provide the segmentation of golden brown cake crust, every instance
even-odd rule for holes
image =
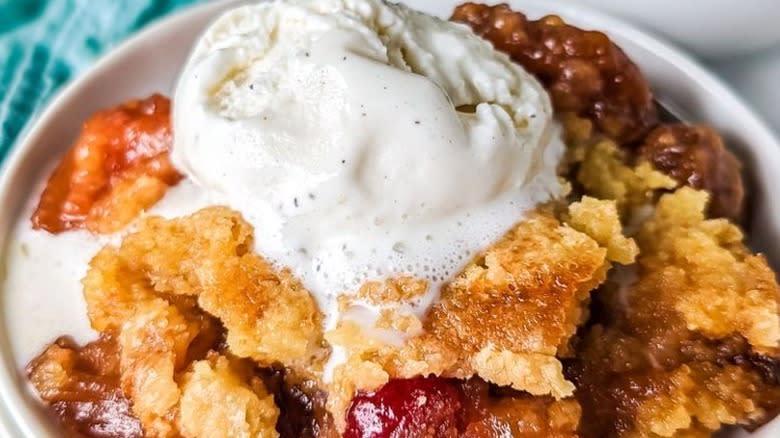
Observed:
[[[585,436],[680,436],[704,430],[715,431],[723,424],[755,424],[773,416],[780,400],[780,355],[777,351],[780,329],[777,311],[780,292],[773,273],[763,257],[750,254],[741,242],[742,235],[738,228],[722,219],[705,219],[707,193],[683,187],[674,193],[662,196],[653,214],[642,226],[636,237],[641,251],[636,265],[619,277],[613,276],[614,284],[600,293],[597,322],[584,337],[577,359],[568,372],[577,385],[576,395],[588,420],[582,423]]]
[[[232,438],[237,437],[274,438],[280,436],[275,428],[279,414],[272,395],[268,393],[259,377],[253,375],[253,365],[249,363],[229,359],[223,356],[212,354],[205,360],[194,362],[187,373],[182,378],[182,394],[180,404],[180,425],[182,435],[186,437]]]
[[[444,288],[439,302],[431,309],[422,321],[409,314],[388,310],[373,329],[345,319],[335,329],[325,335],[328,342],[346,349],[346,362],[335,369],[328,402],[337,426],[343,430],[343,415],[355,391],[374,390],[392,379],[433,375],[466,379],[476,375],[494,384],[533,394],[561,399],[571,395],[574,388],[564,377],[562,364],[557,356],[572,353],[569,340],[586,317],[590,292],[604,280],[611,261],[631,262],[636,254],[636,244],[622,235],[616,205],[611,201],[599,201],[591,198],[572,205],[567,216],[575,227],[557,220],[551,208],[543,207],[520,222],[498,242],[483,252]],[[417,290],[409,280],[391,280],[384,285],[372,284],[371,291],[397,290],[402,283],[410,290]],[[381,330],[390,327],[403,340],[402,344],[388,343]],[[365,299],[365,288],[356,298]],[[345,299],[343,304],[347,310],[350,302]]]
[[[133,404],[132,409],[149,437],[204,436],[205,429],[218,423],[231,430],[274,431],[278,410],[257,379],[224,357],[213,357],[209,363],[191,362],[203,358],[209,349],[220,349],[223,329],[229,354],[249,358],[266,367],[280,362],[314,376],[324,353],[320,314],[312,297],[288,272],[275,272],[269,264],[251,251],[252,229],[236,212],[213,206],[186,217],[170,220],[154,217],[147,218],[116,247],[107,246],[92,261],[83,283],[90,319],[95,330],[118,330],[121,387]],[[246,422],[225,418],[225,411],[213,410],[202,412],[205,398],[221,398],[237,403],[232,408],[246,413]],[[249,436],[276,436],[258,432]]]
[[[126,312],[134,312],[140,289],[150,297],[170,296],[197,306],[220,320],[227,330],[227,342],[233,354],[251,358],[265,366],[281,363],[303,370],[326,353],[323,346],[321,324],[322,316],[309,292],[287,271],[278,272],[252,251],[253,229],[236,212],[220,207],[210,207],[187,217],[172,220],[150,217],[140,223],[137,230],[126,237],[119,248],[105,248],[93,261],[84,282],[89,314],[94,328],[100,331],[111,325],[121,325]],[[129,299],[127,310],[122,305]]]
[[[560,398],[571,394],[573,386],[562,378],[560,367],[555,355],[567,342],[580,322],[580,312],[591,291],[604,280],[608,266],[605,249],[590,237],[571,228],[544,214],[532,214],[463,270],[462,274],[443,289],[440,302],[432,308],[425,322],[426,331],[448,350],[455,352],[458,361],[448,368],[458,377],[468,377],[472,372],[492,381],[536,394],[551,394]]]

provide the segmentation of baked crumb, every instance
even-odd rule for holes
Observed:
[[[636,245],[621,233],[615,202],[587,199],[574,205],[569,214],[587,232],[581,232],[555,219],[549,209],[543,207],[521,222],[501,240],[483,253],[449,284],[444,287],[440,301],[429,311],[421,325],[414,316],[390,310],[383,313],[372,328],[349,320],[342,320],[336,329],[326,334],[328,342],[346,349],[346,362],[335,369],[329,392],[328,406],[340,431],[344,426],[344,413],[356,391],[373,391],[391,380],[432,375],[463,379],[476,375],[490,382],[537,395],[550,395],[559,399],[572,395],[575,386],[564,378],[562,364],[556,355],[572,352],[567,342],[585,318],[589,293],[604,280],[612,259],[630,262],[636,254]],[[371,291],[395,290],[398,286],[394,280],[387,285],[371,284]],[[390,338],[401,342],[389,342],[386,329],[393,329]],[[599,229],[593,221],[604,221],[604,226]]]
[[[669,190],[676,187],[677,183],[674,179],[655,170],[649,162],[642,162],[633,167],[627,164],[627,153],[610,140],[602,140],[590,146],[584,151],[583,158],[576,175],[576,179],[582,186],[588,195],[601,199],[610,199],[616,201],[621,211],[625,212],[628,208],[635,207],[652,203],[654,194],[659,190]]]
[[[581,201],[570,205],[568,217],[566,222],[573,228],[590,236],[594,239],[603,247],[607,249],[607,260],[625,265],[632,264],[639,252],[638,247],[634,240],[623,236],[620,218],[615,202],[607,201],[602,201],[586,196]]]
[[[777,311],[780,292],[773,273],[762,256],[751,255],[742,243],[742,233],[725,219],[705,219],[708,194],[685,187],[661,197],[653,214],[635,236],[641,252],[631,273],[599,294],[598,314],[583,340],[576,360],[568,371],[577,386],[576,395],[589,421],[583,423],[584,436],[704,436],[726,424],[755,425],[774,415],[780,402],[780,355],[778,351],[780,328]]]
[[[179,422],[183,436],[188,437],[230,438],[239,437],[274,438],[280,435],[275,429],[279,412],[272,395],[268,393],[259,377],[253,376],[252,369],[253,365],[231,360],[223,356],[211,355],[208,359],[193,363],[190,370],[182,378],[181,414]]]
[[[642,285],[662,284],[667,287],[635,292],[644,300],[652,300],[655,305],[674,309],[682,318],[688,330],[697,331],[711,338],[724,337],[732,333],[741,333],[752,346],[761,350],[776,348],[780,339],[780,322],[777,311],[780,292],[773,273],[763,256],[750,254],[742,242],[743,236],[739,228],[723,219],[706,219],[705,212],[709,197],[705,192],[684,188],[671,195],[662,196],[657,206],[655,214],[644,226],[636,238],[644,251],[638,266],[645,277],[652,275]]]
[[[176,418],[179,413],[179,406],[181,391],[176,376],[187,364],[187,350],[200,331],[198,320],[190,320],[176,308],[163,299],[151,299],[153,300],[137,302],[137,312],[122,325],[119,335],[121,382],[123,391],[133,402],[132,409],[143,425],[147,435],[155,437],[174,437],[177,431]]]
[[[252,227],[237,213],[223,207],[210,207],[187,217],[170,220],[151,216],[140,223],[137,230],[126,237],[119,248],[106,248],[93,261],[84,283],[89,315],[95,329],[104,330],[108,324],[103,315],[114,316],[114,325],[121,324],[127,312],[133,312],[139,288],[151,296],[167,295],[198,300],[196,304],[206,312],[220,319],[227,332],[227,343],[234,355],[255,359],[262,367],[280,363],[303,371],[320,361],[327,352],[322,341],[322,316],[309,292],[286,270],[277,272],[264,260],[251,250],[253,242]],[[130,297],[129,309],[122,308],[126,296]]]
[[[584,307],[591,291],[605,279],[608,266],[607,251],[589,236],[563,224],[547,213],[534,213],[521,222],[500,241],[490,248],[443,289],[441,299],[431,310],[424,326],[431,337],[455,354],[459,362],[449,367],[455,377],[465,378],[475,374],[510,385],[533,394],[551,394],[558,398],[572,394],[573,386],[564,379],[555,355],[566,348],[566,344],[580,322]],[[528,380],[528,369],[520,375],[513,375],[512,370],[501,366],[510,357],[521,357],[532,365],[531,372],[539,378]]]
[[[238,391],[238,380],[229,378],[227,362],[216,359],[212,365],[196,363],[192,386],[183,389],[181,380],[190,362],[203,358],[208,350],[220,348],[223,326],[229,354],[251,358],[258,364],[265,366],[282,363],[314,376],[326,351],[322,337],[321,316],[312,297],[287,271],[275,272],[271,266],[251,251],[252,229],[238,214],[226,208],[211,207],[184,218],[168,220],[157,217],[148,217],[116,247],[107,246],[94,257],[84,281],[84,291],[92,326],[99,331],[118,330],[121,389],[132,402],[132,409],[148,436],[203,436],[199,428],[217,424],[259,432],[248,436],[269,436],[260,421],[271,422],[267,402],[260,402],[251,397],[251,390],[264,400],[268,400],[256,378],[242,377],[242,391]],[[226,411],[210,410],[214,417],[200,416],[198,423],[178,423],[186,400],[190,414],[199,408],[197,391],[212,391],[214,397],[226,397],[242,405],[241,411],[258,410],[259,417],[227,425]],[[204,381],[209,375],[214,378],[209,387]],[[184,399],[187,390],[191,391],[192,398]]]
[[[376,281],[371,281],[367,282],[360,287],[356,295],[357,298],[361,298],[374,305],[395,305],[402,302],[410,302],[424,295],[428,288],[428,284],[425,280],[408,277],[400,277],[398,278],[392,278],[382,282]],[[351,296],[346,298],[350,301],[354,300]]]

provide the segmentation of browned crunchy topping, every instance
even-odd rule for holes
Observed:
[[[723,217],[739,222],[744,216],[744,198],[745,192],[741,172],[741,164],[733,154],[727,150],[721,137],[715,130],[708,126],[676,124],[661,126],[652,131],[645,140],[638,152],[640,159],[645,159],[654,165],[656,169],[672,177],[680,183],[698,189],[707,190],[711,195],[710,213],[715,217]]]
[[[273,396],[268,393],[261,379],[254,372],[254,366],[251,362],[232,359],[213,353],[205,360],[194,362],[186,373],[181,376],[181,395],[178,424],[182,437],[210,437],[219,438],[252,437],[274,438],[279,436],[276,427],[279,411],[274,402]]]
[[[755,425],[772,418],[780,405],[780,386],[776,379],[779,362],[780,320],[777,313],[780,292],[773,273],[763,257],[750,254],[741,242],[742,235],[738,228],[722,219],[706,219],[704,214],[707,194],[686,187],[661,198],[652,217],[642,226],[636,238],[641,250],[636,266],[614,278],[614,285],[600,293],[594,325],[585,336],[569,374],[577,386],[575,394],[583,407],[582,431],[586,437],[639,436],[677,436],[695,431],[706,435],[726,424]]]
[[[571,394],[574,387],[564,377],[559,355],[571,355],[569,339],[587,316],[586,305],[590,292],[604,280],[611,260],[630,262],[637,252],[633,241],[622,236],[614,202],[588,199],[571,206],[569,217],[576,229],[556,219],[548,208],[542,208],[520,223],[501,240],[489,248],[443,289],[441,300],[426,315],[424,324],[413,316],[399,312],[389,312],[378,320],[372,330],[349,320],[342,320],[336,329],[326,334],[327,341],[346,348],[346,362],[335,370],[328,401],[328,405],[338,428],[344,429],[343,415],[354,393],[359,390],[372,391],[394,379],[433,375],[466,379],[476,375],[495,384],[507,386],[533,394],[563,398]],[[401,345],[385,342],[380,330],[394,329],[395,336],[408,341]]]
[[[583,318],[582,311],[591,291],[605,279],[608,267],[607,250],[587,235],[562,224],[550,216],[535,214],[523,221],[500,241],[488,250],[442,291],[441,299],[430,312],[425,323],[427,333],[448,349],[457,353],[458,363],[450,368],[458,371],[455,377],[467,377],[475,373],[492,382],[537,394],[552,394],[558,398],[571,394],[573,386],[562,378],[560,363],[555,356],[561,350],[567,348],[567,341]]]
[[[287,272],[276,272],[262,259],[251,251],[252,229],[236,212],[220,207],[213,207],[183,218],[170,220],[154,217],[142,221],[136,231],[126,236],[119,247],[107,246],[94,257],[84,282],[89,317],[94,328],[102,332],[116,332],[118,372],[116,379],[121,392],[132,404],[132,414],[139,420],[147,436],[162,437],[182,435],[188,437],[211,436],[274,436],[278,410],[254,370],[258,363],[265,366],[280,363],[298,367],[302,373],[315,373],[322,348],[321,317],[311,296]],[[34,365],[36,370],[47,369],[57,359],[44,355]],[[252,358],[256,362],[237,360],[236,356]],[[239,417],[229,414],[240,411],[246,415]],[[73,375],[73,381],[83,381],[80,375]]]
[[[88,311],[93,327],[101,331],[110,326],[126,325],[130,315],[137,314],[142,290],[151,301],[170,297],[220,319],[227,332],[226,341],[232,353],[240,357],[252,358],[264,367],[280,363],[304,370],[326,354],[322,340],[321,313],[308,291],[286,270],[277,272],[270,264],[252,251],[253,229],[238,213],[223,207],[209,207],[189,216],[171,220],[155,217],[147,218],[139,224],[137,231],[126,236],[119,248],[105,247],[90,263],[91,268],[84,281]]]
[[[558,16],[546,16],[539,20],[528,20],[524,14],[513,11],[505,4],[495,6],[467,3],[456,8],[451,20],[468,24],[478,34],[490,41],[499,50],[506,52],[516,61],[540,79],[550,93],[556,110],[574,112],[593,119],[601,131],[621,143],[639,142],[648,131],[658,123],[658,118],[649,84],[637,66],[602,32],[583,30],[567,24]]]

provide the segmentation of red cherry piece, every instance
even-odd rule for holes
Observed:
[[[446,379],[436,377],[420,378],[392,380],[375,392],[359,393],[355,396],[347,413],[347,426],[344,438],[410,438],[429,437],[434,438],[458,437],[459,415],[462,408],[461,391],[454,383]]]

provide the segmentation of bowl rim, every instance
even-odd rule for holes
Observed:
[[[753,138],[761,140],[750,144],[750,148],[761,152],[761,158],[769,158],[771,168],[780,169],[780,143],[762,117],[751,108],[727,85],[697,61],[672,44],[625,21],[568,0],[552,2],[544,0],[506,0],[518,10],[547,11],[587,22],[594,28],[655,53],[656,57],[672,63],[689,75],[681,81],[694,81],[732,109],[748,124]],[[215,14],[226,7],[246,4],[248,0],[221,0],[189,7],[152,23],[103,55],[90,67],[70,80],[27,125],[0,165],[0,205],[7,205],[13,182],[17,178],[24,159],[43,132],[41,128],[67,110],[69,101],[78,99],[79,94],[90,80],[105,73],[112,64],[172,27],[179,27],[196,18],[206,14]],[[19,370],[3,344],[7,344],[4,318],[0,317],[0,436],[39,437],[47,436],[45,429],[25,406]],[[4,213],[9,217],[7,229],[0,229],[0,304],[2,298],[7,239],[19,215],[18,211],[5,208]],[[416,9],[434,13],[464,2],[455,0],[407,0],[408,4]],[[771,223],[780,225],[780,207],[776,206],[766,211]],[[780,423],[779,417],[770,423]]]

